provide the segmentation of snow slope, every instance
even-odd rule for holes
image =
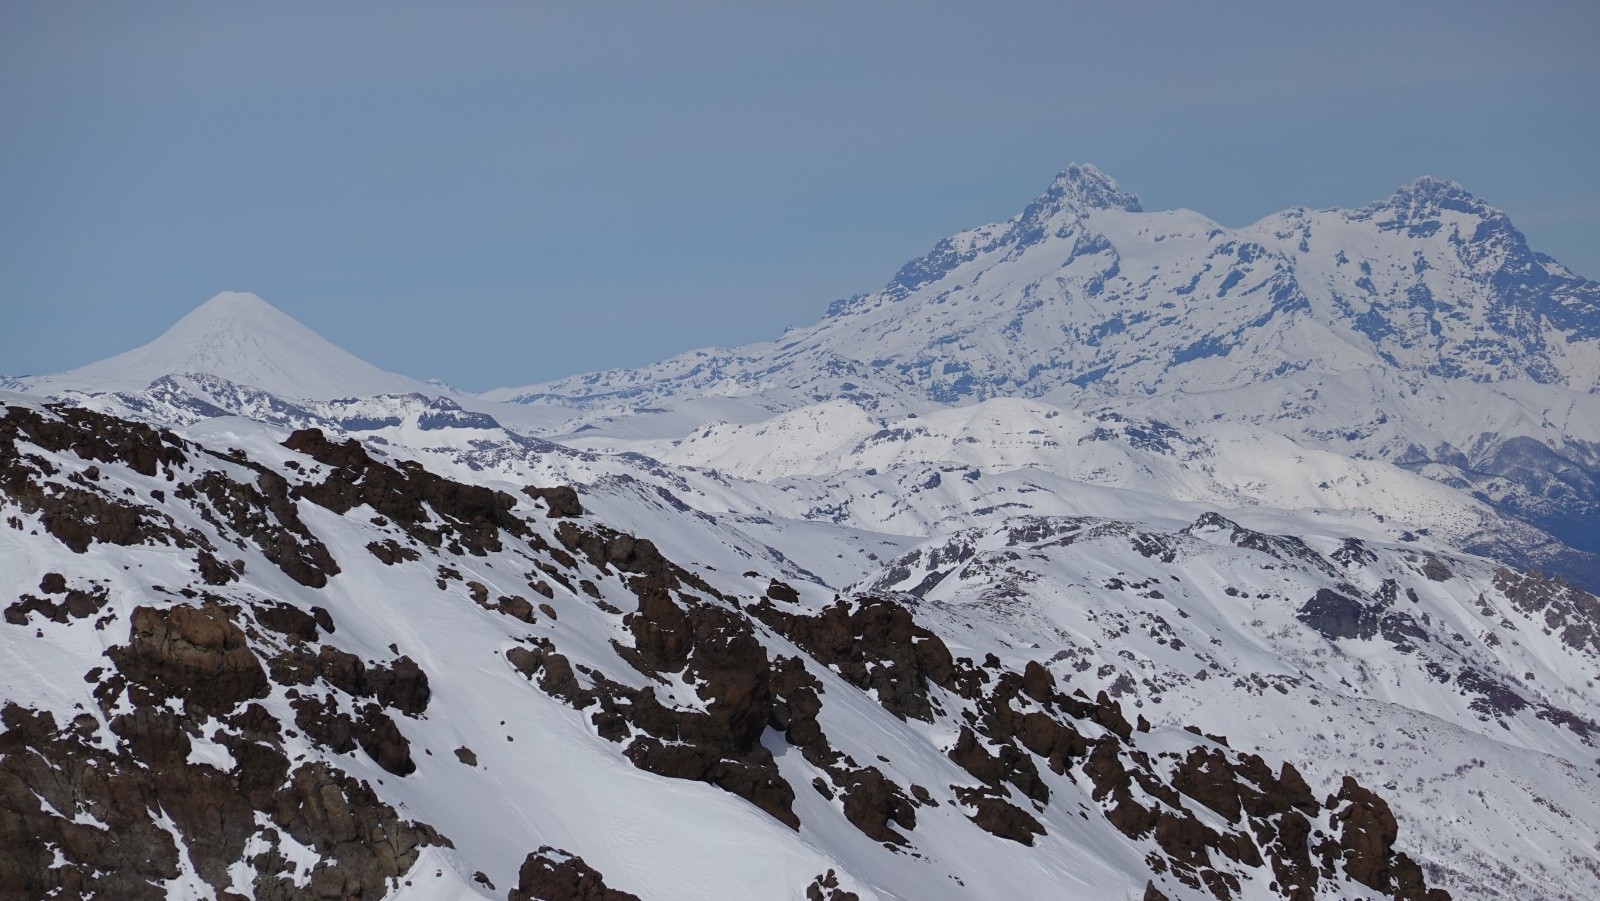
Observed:
[[[1380,831],[1389,807],[1355,780],[1304,785],[1293,765],[1243,755],[1181,728],[1130,724],[1115,701],[1072,694],[1078,676],[1054,660],[970,659],[993,639],[921,630],[905,606],[863,597],[835,607],[830,592],[795,591],[752,570],[732,548],[704,545],[691,571],[557,499],[490,476],[459,484],[318,433],[239,423],[232,447],[208,446],[99,414],[10,397],[0,428],[1,560],[23,596],[5,609],[0,800],[15,817],[0,863],[40,890],[69,884],[106,897],[218,897],[223,890],[276,896],[449,897],[579,897],[540,869],[657,898],[837,897],[1121,898],[1269,897],[1281,879],[1322,897],[1426,897],[1427,874]],[[141,791],[144,803],[118,802],[117,790]],[[1242,814],[1215,793],[1246,798]]]
[[[1347,457],[1316,446],[1305,447],[1263,426],[1197,417],[1180,430],[1160,420],[1131,419],[1108,407],[1090,415],[1035,400],[998,398],[967,406],[938,409],[895,419],[875,415],[844,400],[807,406],[755,424],[709,424],[678,440],[627,441],[582,435],[567,439],[568,444],[599,450],[640,452],[669,463],[780,486],[786,498],[768,502],[791,515],[850,523],[856,527],[927,536],[1009,516],[1087,513],[1083,498],[1142,494],[1159,500],[1143,509],[1203,504],[1215,509],[1261,509],[1292,512],[1344,523],[1344,528],[1390,540],[1419,538],[1534,565],[1565,560],[1554,537],[1499,513],[1479,497],[1380,461]],[[1089,486],[1118,490],[1093,492]]]
[[[1582,897],[1594,891],[1568,879],[1595,880],[1598,716],[1592,685],[1599,674],[1592,639],[1562,632],[1565,617],[1518,596],[1519,578],[1474,559],[1302,529],[1303,539],[1253,531],[1212,513],[1170,531],[1102,517],[1024,518],[929,540],[864,583],[862,590],[913,592],[925,620],[984,637],[997,654],[1046,657],[1075,672],[1090,694],[1102,688],[1159,726],[1207,723],[1231,736],[1233,745],[1269,755],[1291,752],[1318,773],[1348,772],[1390,787],[1402,823],[1459,819],[1480,824],[1469,839],[1433,825],[1418,832],[1433,866],[1457,871],[1443,882],[1471,898]]]

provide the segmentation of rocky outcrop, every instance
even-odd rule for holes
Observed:
[[[811,884],[807,886],[805,897],[807,901],[859,901],[859,895],[853,892],[846,891],[841,888],[837,874],[832,869],[816,877]]]
[[[1520,573],[1501,567],[1495,571],[1494,587],[1501,592],[1522,612],[1541,621],[1542,626],[1550,632],[1558,635],[1565,644],[1577,650],[1600,654],[1600,599],[1559,577],[1549,577],[1534,573]]]
[[[265,670],[247,645],[245,632],[238,626],[236,609],[214,604],[199,606],[182,605],[164,609],[145,606],[134,609],[128,644],[108,652],[128,684],[136,704],[171,698],[181,700],[187,712],[198,718],[227,711],[246,701],[267,695],[268,682]]]
[[[1119,706],[1102,691],[1094,701],[1061,691],[1048,669],[1032,661],[1019,673],[1000,669],[993,659],[980,668],[965,659],[951,661],[941,642],[922,651],[915,639],[939,640],[915,625],[911,612],[889,600],[859,599],[856,607],[842,601],[812,616],[781,611],[769,597],[748,610],[856,685],[873,688],[882,707],[901,714],[940,710],[929,693],[938,686],[971,703],[948,757],[981,782],[977,787],[951,786],[976,826],[999,837],[1030,846],[1047,830],[1022,804],[1043,810],[1051,794],[1033,761],[1038,760],[1059,775],[1086,777],[1109,822],[1130,838],[1152,840],[1160,851],[1148,859],[1154,873],[1225,900],[1241,892],[1240,872],[1267,865],[1282,896],[1308,900],[1326,894],[1342,875],[1400,897],[1438,901],[1449,894],[1426,886],[1419,868],[1395,848],[1394,818],[1371,802],[1378,797],[1347,778],[1347,807],[1326,822],[1343,824],[1338,846],[1316,839],[1323,813],[1298,769],[1286,761],[1275,774],[1259,756],[1231,751],[1223,740],[1198,745],[1168,766],[1146,751]],[[1235,828],[1220,830],[1206,825],[1188,804],[1204,806]]]
[[[288,481],[276,472],[262,468],[253,483],[237,481],[218,471],[207,472],[194,482],[179,486],[175,492],[178,497],[192,501],[209,521],[231,533],[255,544],[265,557],[302,585],[314,588],[324,587],[330,577],[339,573],[340,569],[325,545],[310,532],[301,519],[295,501],[290,495]]]
[[[776,806],[715,767],[752,745],[729,739],[770,726],[825,775],[813,784],[866,836],[895,848],[913,844],[919,804],[936,803],[920,785],[908,792],[876,767],[863,767],[831,747],[819,723],[824,696],[808,665],[823,664],[903,719],[964,721],[947,755],[978,783],[949,787],[958,805],[979,830],[1029,846],[1047,832],[1041,817],[1052,799],[1042,769],[1086,783],[1108,822],[1129,838],[1153,843],[1148,864],[1162,883],[1224,899],[1238,896],[1249,871],[1267,867],[1281,895],[1299,899],[1325,897],[1357,869],[1409,896],[1434,901],[1445,894],[1427,888],[1415,866],[1394,848],[1394,836],[1372,825],[1366,793],[1350,804],[1349,855],[1325,838],[1337,828],[1294,765],[1285,762],[1275,771],[1258,756],[1231,751],[1224,742],[1197,735],[1186,756],[1144,750],[1140,732],[1103,691],[1094,699],[1064,691],[1038,661],[1012,672],[992,657],[980,665],[954,655],[901,604],[880,598],[842,600],[812,613],[798,606],[798,593],[775,581],[756,602],[737,608],[720,596],[688,601],[683,590],[687,573],[660,559],[653,546],[628,537],[563,526],[562,542],[596,566],[631,574],[639,608],[623,619],[635,642],[617,649],[643,674],[673,673],[698,685],[712,715],[666,709],[651,690],[631,690],[592,670],[580,682],[570,663],[549,643],[512,649],[510,661],[547,691],[586,711],[600,734],[626,744],[626,755],[642,768],[665,775],[710,781],[749,799],[782,821],[795,825],[787,804]],[[793,642],[815,662],[764,654],[751,618]],[[1226,828],[1209,826],[1199,807],[1221,818]]]
[[[43,619],[56,623],[65,623],[72,619],[83,619],[93,616],[105,607],[109,600],[109,592],[103,585],[91,583],[87,588],[68,588],[64,575],[52,572],[45,575],[38,588],[43,597],[25,594],[16,602],[7,606],[4,612],[4,620],[14,625],[27,625],[32,614],[39,614]]]
[[[640,901],[638,896],[608,887],[602,875],[579,857],[548,846],[543,846],[538,851],[528,854],[520,868],[518,886],[509,892],[509,901]]]
[[[792,596],[792,589],[775,582],[766,601],[751,607],[750,613],[861,689],[875,691],[884,708],[900,717],[931,721],[935,712],[927,691],[929,683],[958,691],[971,691],[970,682],[957,686],[955,661],[944,643],[936,634],[915,624],[908,610],[899,604],[865,597],[852,602],[840,601],[815,615],[783,611],[770,601]],[[963,668],[963,676],[971,672],[970,668]]]
[[[1346,776],[1338,794],[1329,799],[1328,807],[1335,808],[1332,819],[1339,828],[1337,854],[1345,873],[1358,882],[1377,891],[1391,894],[1397,901],[1446,901],[1451,896],[1441,890],[1428,888],[1420,866],[1395,848],[1398,825],[1386,802],[1380,797]]]
[[[61,724],[53,713],[8,702],[0,719],[0,884],[30,898],[58,894],[80,897],[165,898],[167,881],[191,871],[225,898],[237,899],[241,866],[252,898],[282,899],[381,897],[413,866],[423,845],[449,843],[428,826],[404,819],[365,782],[306,752],[306,739],[337,755],[357,743],[381,766],[399,776],[414,769],[406,741],[390,714],[420,715],[430,696],[426,675],[408,657],[372,664],[320,641],[335,630],[329,611],[262,598],[237,599],[184,589],[185,603],[144,603],[130,611],[126,642],[106,651],[109,665],[87,673],[98,709]],[[107,603],[104,587],[72,588],[66,576],[50,572],[39,587],[73,618]],[[263,701],[277,688],[287,688],[301,738],[276,719]]]
[[[111,650],[112,672],[94,671],[100,716],[84,713],[62,727],[51,713],[8,703],[0,718],[0,884],[18,887],[25,898],[60,893],[83,897],[164,898],[166,882],[188,866],[225,898],[240,898],[232,890],[239,863],[248,867],[252,896],[271,899],[378,898],[416,861],[421,846],[447,842],[429,827],[403,819],[365,783],[324,762],[291,762],[283,728],[259,702],[270,682],[242,624],[250,622],[239,608],[209,603],[165,608],[141,607],[134,610],[128,643]],[[287,838],[316,856],[308,871],[283,844]],[[102,722],[117,741],[101,742]],[[317,629],[296,623],[301,635]],[[197,746],[215,749],[196,758]]]
[[[296,486],[291,493],[340,514],[364,504],[380,515],[396,523],[409,535],[431,548],[444,548],[453,553],[482,556],[501,549],[501,530],[520,537],[528,534],[527,526],[511,512],[516,499],[505,493],[440,477],[412,461],[399,461],[392,465],[375,459],[355,438],[338,443],[328,439],[320,429],[297,430],[283,443],[286,448],[307,455],[330,469],[321,481]]]
[[[93,715],[85,714],[63,728],[50,713],[7,703],[0,716],[0,866],[0,883],[7,898],[41,898],[54,895],[160,900],[166,897],[161,885],[179,875],[179,849],[170,834],[150,819],[148,805],[158,789],[149,778],[141,778],[137,766],[124,775],[118,758],[88,742],[99,726]]]
[[[179,528],[168,514],[115,495],[102,481],[100,467],[91,465],[66,477],[45,456],[26,450],[27,445],[58,454],[72,454],[83,460],[127,467],[140,475],[173,477],[187,459],[179,438],[143,425],[60,404],[43,411],[9,406],[0,421],[0,496],[12,501],[25,514],[38,516],[42,528],[76,553],[84,553],[92,543],[128,546],[157,542],[187,548],[205,545],[199,534]]]
[[[583,516],[584,511],[579,497],[573,486],[562,486],[545,487],[527,486],[522,492],[534,500],[541,500],[546,504],[548,518],[567,518]]]
[[[696,686],[705,710],[680,710],[662,703],[652,688],[634,689],[595,672],[586,673],[592,687],[586,688],[578,681],[568,660],[549,646],[517,647],[507,653],[508,661],[547,692],[579,710],[594,709],[589,717],[601,737],[624,744],[624,754],[636,767],[663,776],[707,782],[741,796],[788,826],[799,827],[791,808],[795,792],[778,772],[772,753],[759,742],[768,721],[773,700],[769,681],[770,663],[745,624],[708,604],[684,608],[670,600],[657,599],[648,611],[630,615],[629,624],[643,647],[630,656],[642,672],[674,672]],[[692,668],[685,663],[692,651],[696,663]]]
[[[1371,639],[1378,633],[1378,616],[1376,611],[1345,595],[1323,587],[1301,608],[1297,616],[1299,620],[1332,640],[1347,639]]]

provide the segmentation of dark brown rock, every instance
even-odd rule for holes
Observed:
[[[909,843],[905,836],[891,827],[891,822],[909,830],[916,827],[915,807],[896,783],[886,777],[875,767],[850,770],[835,777],[835,782],[842,790],[843,811],[847,819],[864,834],[877,841],[900,845]]]
[[[812,616],[784,611],[765,601],[751,607],[752,614],[858,687],[876,691],[880,705],[899,717],[931,721],[934,713],[928,694],[930,684],[956,689],[954,661],[948,649],[937,635],[915,624],[907,608],[893,602],[864,597],[853,604],[841,601]]]
[[[318,638],[319,620],[315,614],[282,602],[265,601],[254,606],[253,613],[256,619],[263,627],[301,642],[313,642]],[[326,616],[325,609],[322,613]]]
[[[516,595],[500,597],[497,601],[496,608],[500,612],[525,623],[532,624],[536,622],[533,605],[526,599]]]
[[[522,536],[530,534],[526,524],[511,512],[516,500],[506,493],[450,480],[431,473],[413,461],[399,461],[392,465],[374,458],[361,443],[352,438],[342,443],[331,441],[319,429],[302,429],[291,434],[283,446],[316,459],[331,470],[321,482],[296,486],[291,493],[340,514],[364,504],[429,547],[482,556],[502,548],[500,532]]]
[[[128,645],[108,652],[126,678],[163,698],[182,698],[187,709],[220,714],[247,700],[266,696],[268,682],[265,671],[247,644],[245,633],[234,621],[235,614],[227,608],[210,604],[200,607],[181,605],[163,610],[141,606],[133,611]]]
[[[566,518],[583,516],[584,510],[574,487],[562,485],[545,488],[531,486],[523,488],[523,493],[535,500],[543,500],[548,510],[547,518]]]
[[[378,560],[386,565],[392,566],[404,561],[415,561],[420,559],[420,553],[414,549],[401,544],[392,539],[386,539],[380,543],[376,541],[369,543],[366,547]]]
[[[984,790],[954,787],[959,801],[975,808],[975,813],[970,816],[973,822],[986,831],[998,837],[1029,846],[1034,844],[1035,837],[1047,834],[1041,823],[1028,812]]]
[[[4,613],[4,620],[14,625],[28,625],[31,615],[36,613],[55,623],[65,623],[72,619],[88,618],[103,609],[109,601],[109,593],[103,586],[91,584],[86,590],[66,587],[63,579],[59,591],[48,593],[61,593],[66,596],[59,602],[31,595],[24,595],[7,607]],[[61,578],[58,573],[45,576],[44,584],[53,586],[59,584],[49,576]]]
[[[254,483],[236,481],[218,471],[207,472],[194,482],[180,485],[176,492],[178,497],[187,500],[212,524],[255,543],[266,558],[299,583],[314,588],[324,587],[329,577],[340,573],[340,568],[326,547],[302,521],[285,479],[271,470],[260,469]]]
[[[840,888],[838,878],[834,870],[830,869],[825,873],[817,876],[807,888],[805,896],[806,901],[859,901],[859,897],[856,893],[845,891]]]
[[[509,901],[641,901],[638,896],[606,886],[603,875],[587,864],[582,858],[552,847],[545,846],[527,856],[520,869],[518,884],[509,894]]]

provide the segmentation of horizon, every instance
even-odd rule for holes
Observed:
[[[446,16],[419,5],[339,8],[224,9],[182,4],[159,11],[7,7],[0,35],[0,111],[13,126],[0,141],[0,183],[9,199],[0,223],[7,328],[0,333],[0,372],[11,376],[66,371],[141,345],[219,290],[253,291],[341,347],[385,369],[478,391],[651,362],[704,346],[740,346],[816,320],[833,300],[876,290],[945,235],[1014,216],[1070,160],[1093,162],[1154,210],[1188,208],[1235,229],[1287,208],[1359,208],[1426,174],[1458,182],[1509,216],[1533,246],[1584,277],[1600,277],[1600,173],[1587,163],[1600,132],[1600,9],[1580,3],[1453,5],[1444,17],[1428,9],[1294,10],[1241,2],[1222,10],[1173,7],[1160,17],[1032,4],[972,17],[925,5],[889,4],[824,16],[777,10],[485,7],[468,16]]]
[[[284,315],[297,325],[313,332],[316,336],[330,342],[339,350],[343,350],[366,363],[372,363],[365,356],[345,346],[338,341],[329,338],[314,326],[306,322],[271,298],[265,298],[259,294],[246,288],[225,288],[197,302],[165,325],[160,326],[158,333],[150,334],[150,338],[106,355],[106,357],[88,361],[81,366],[73,366],[68,370],[58,370],[47,373],[8,373],[0,370],[0,378],[36,378],[53,374],[62,374],[106,362],[152,344],[178,328],[179,325],[208,307],[217,307],[221,301],[222,306],[231,306],[239,301],[257,302],[276,314]],[[383,370],[420,381],[442,384],[465,394],[477,395],[504,389],[518,389],[518,387],[529,387],[540,382],[553,381],[559,379],[586,373],[597,373],[597,371],[626,370],[635,366],[607,366],[603,369],[570,371],[572,373],[559,373],[549,378],[539,379],[535,381],[506,382],[479,387],[466,387],[436,376],[431,376],[388,366],[378,366]],[[1144,198],[1140,197],[1136,190],[1129,190],[1122,186],[1122,182],[1118,182],[1115,176],[1090,162],[1079,162],[1075,160],[1060,169],[1054,178],[1057,182],[1070,171],[1081,166],[1092,176],[1109,179],[1110,183],[1127,194],[1131,194],[1141,205],[1141,213],[1166,213],[1170,211],[1187,210],[1181,206],[1172,210],[1152,210],[1144,207]],[[1380,198],[1374,198],[1373,203],[1378,203],[1409,187],[1424,186],[1424,184],[1442,184],[1447,187],[1464,190],[1471,196],[1498,210],[1498,206],[1472,192],[1469,186],[1463,186],[1453,179],[1441,178],[1432,174],[1421,174],[1418,178],[1396,187],[1390,194]],[[647,360],[639,365],[647,365],[698,350],[724,349],[731,346],[712,346],[712,344],[701,344],[701,346],[687,347],[651,360]],[[1221,226],[1231,230],[1253,226],[1283,211],[1298,208],[1305,208],[1301,205],[1288,206],[1283,210],[1268,214],[1245,226]],[[781,338],[781,333],[775,333],[768,336],[760,336],[741,344],[760,344]],[[784,327],[784,331],[788,331],[792,328],[799,328],[814,323],[793,323]],[[868,291],[861,291],[861,294],[868,294],[882,289],[884,285],[879,285]],[[1361,206],[1352,206],[1352,208],[1325,208],[1325,210],[1354,210]],[[1199,213],[1205,216],[1205,210],[1188,210],[1192,213]],[[818,315],[818,321],[826,316],[826,310]],[[1515,218],[1512,222],[1515,227]]]

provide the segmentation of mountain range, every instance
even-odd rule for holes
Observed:
[[[1532,250],[1506,216],[1454,183],[1426,177],[1361,210],[1290,210],[1235,230],[1186,210],[1153,213],[1094,166],[1071,165],[1015,218],[944,239],[876,292],[836,302],[821,321],[763,343],[475,395],[384,371],[346,353],[252,294],[218,294],[146,346],[69,373],[0,379],[0,560],[6,581],[0,704],[0,881],[26,897],[777,898],[1585,898],[1600,895],[1600,600],[1600,292],[1600,287]]]
[[[1557,536],[1565,548],[1520,559],[1599,584],[1600,414],[1600,287],[1532,250],[1506,216],[1453,183],[1426,177],[1359,211],[1292,209],[1234,231],[1190,211],[1149,213],[1096,168],[1073,165],[1016,218],[952,236],[904,267],[882,291],[834,304],[823,321],[770,343],[686,354],[644,369],[597,373],[485,395],[492,399],[626,413],[641,407],[670,409],[699,398],[735,399],[763,411],[785,411],[825,400],[846,399],[867,409],[916,410],[921,403],[966,404],[997,397],[1037,398],[1066,408],[1152,418],[1179,426],[1221,421],[1246,423],[1343,456],[1383,460],[1463,490],[1501,512]]]

